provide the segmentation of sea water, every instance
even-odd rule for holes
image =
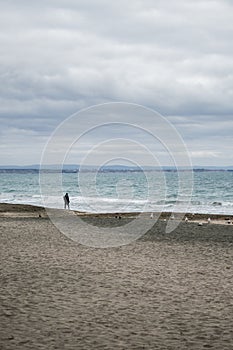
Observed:
[[[233,172],[229,171],[202,171],[193,173],[193,180],[191,183],[189,171],[186,175],[189,181],[188,187],[183,186],[179,187],[179,182],[180,174],[174,171],[166,172],[151,171],[147,172],[118,171],[116,172],[101,172],[94,174],[91,172],[81,173],[62,173],[62,193],[69,193],[71,204],[71,209],[87,212],[96,212],[100,213],[115,212],[171,211],[201,213],[224,214],[231,215],[233,212]],[[5,203],[29,204],[43,206],[44,202],[41,193],[39,177],[39,172],[29,171],[0,172],[0,202]],[[63,199],[61,195],[56,195],[55,174],[51,173],[47,175],[48,181],[48,189],[53,187],[53,191],[48,190],[46,203],[48,207],[57,208],[63,208]],[[191,190],[190,185],[192,188],[192,193],[190,197]]]

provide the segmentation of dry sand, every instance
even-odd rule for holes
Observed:
[[[165,222],[161,220],[140,240],[129,245],[117,248],[99,249],[85,247],[73,242],[59,232],[47,218],[42,208],[23,206],[0,205],[1,283],[0,308],[0,350],[55,349],[167,349],[173,350],[184,349],[233,349],[233,225],[220,225],[208,224],[199,227],[197,222],[181,223],[175,231],[169,234],[165,233]],[[116,224],[116,218],[108,216],[92,216],[87,219],[95,225],[110,226]],[[207,217],[201,216],[196,219],[205,222]],[[122,216],[121,224],[128,219]],[[226,219],[221,217],[222,223]]]

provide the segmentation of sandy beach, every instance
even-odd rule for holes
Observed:
[[[87,247],[74,242],[62,234],[58,230],[50,221],[43,208],[20,205],[0,204],[1,280],[0,307],[0,350],[53,349],[198,349],[233,349],[233,229],[232,218],[221,216],[211,216],[211,223],[207,224],[208,215],[189,216],[189,222],[181,222],[178,228],[169,234],[165,233],[166,217],[164,213],[151,230],[139,240],[128,245],[115,248],[99,249]],[[116,225],[116,218],[112,215],[84,216],[91,224],[110,227]],[[130,217],[122,214],[121,224]]]

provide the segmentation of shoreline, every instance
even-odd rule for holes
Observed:
[[[157,220],[167,221],[174,215],[174,220],[182,218],[181,222],[187,220],[187,224],[189,222],[208,223],[208,219],[210,218],[210,224],[233,225],[233,215],[220,214],[198,213],[185,213],[163,212],[159,213],[153,212],[154,216],[159,215]],[[47,217],[46,209],[62,212],[65,209],[44,208],[46,207],[26,204],[22,204],[0,203],[0,217],[36,217],[40,215],[42,217]],[[76,215],[84,217],[93,218],[97,217],[100,218],[124,218],[131,219],[135,218],[140,215],[146,218],[150,218],[151,212],[146,212],[142,213],[138,212],[125,212],[103,213],[95,213],[83,212],[76,210],[70,210],[76,214]]]

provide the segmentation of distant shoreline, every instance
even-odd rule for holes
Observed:
[[[231,166],[216,167],[200,166],[194,166],[193,168],[181,167],[171,167],[167,166],[155,167],[151,167],[147,166],[139,168],[140,167],[123,167],[119,166],[115,167],[107,166],[105,167],[89,166],[87,167],[82,167],[81,172],[92,173],[92,172],[107,173],[125,173],[129,172],[133,173],[150,172],[217,172],[233,172],[233,167]],[[34,166],[23,167],[17,166],[0,166],[0,173],[38,173],[42,172],[45,173],[60,173],[61,169],[60,165],[48,167],[44,167],[40,168],[39,164]],[[62,173],[79,173],[80,171],[80,166],[72,167],[66,166],[62,166]]]

